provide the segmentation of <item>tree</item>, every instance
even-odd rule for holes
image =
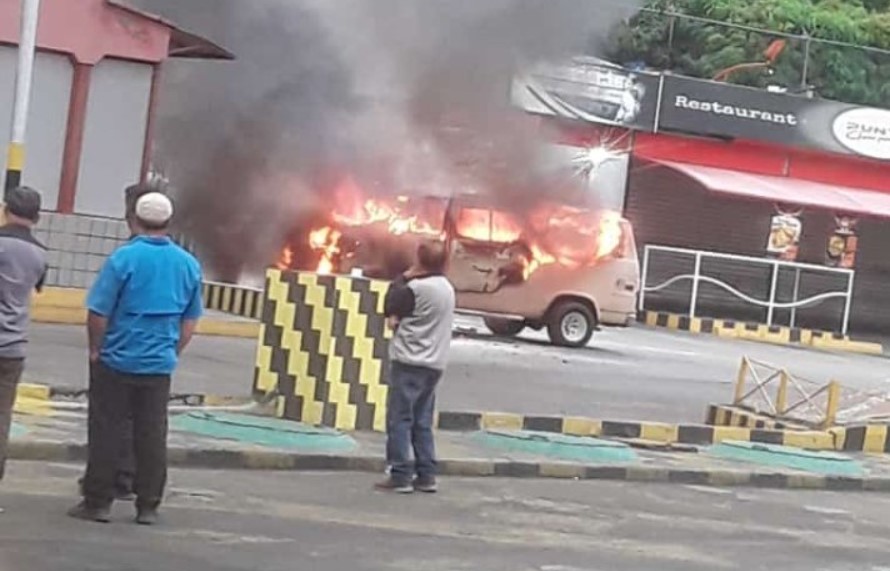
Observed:
[[[647,7],[664,12],[673,12],[755,28],[890,50],[890,0],[687,0],[649,0]],[[616,32],[610,45],[610,55],[615,61],[669,70],[690,76],[710,78],[722,70],[742,63],[765,62],[764,52],[776,36],[647,11],[643,11]],[[726,78],[730,82],[761,87],[777,85],[796,91],[811,86],[822,97],[864,105],[890,107],[890,55],[814,41],[790,40],[773,66],[741,70]]]

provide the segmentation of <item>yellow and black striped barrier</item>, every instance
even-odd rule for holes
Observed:
[[[202,290],[203,299],[205,308],[251,319],[260,320],[262,316],[263,302],[263,290],[240,285],[209,281],[205,281]]]
[[[887,424],[865,424],[861,425],[854,425],[830,429],[831,433],[835,435],[837,446],[837,450],[851,452],[882,453],[890,453],[890,430]]]
[[[707,412],[706,424],[717,426],[744,427],[749,428],[779,430],[808,430],[812,428],[800,423],[791,422],[787,420],[781,420],[764,414],[760,414],[742,407],[729,405],[710,405]]]
[[[815,450],[836,450],[835,436],[828,431],[705,425],[701,424],[680,424],[638,421],[620,421],[598,420],[580,417],[542,416],[487,412],[442,412],[437,415],[436,427],[441,430],[477,431],[482,430],[524,430],[652,442],[664,444],[709,445],[727,441],[755,442],[791,446]]]
[[[255,395],[279,391],[278,416],[294,420],[346,430],[384,430],[387,393],[386,376],[388,340],[390,336],[383,313],[383,304],[388,282],[342,276],[323,276],[312,273],[273,270],[268,270],[262,310],[254,386]]]
[[[883,346],[878,343],[855,341],[841,334],[803,328],[795,328],[737,321],[725,319],[701,318],[663,312],[643,311],[638,316],[639,321],[648,326],[688,332],[696,334],[708,334],[720,337],[781,345],[797,345],[827,350],[876,355],[883,354]]]

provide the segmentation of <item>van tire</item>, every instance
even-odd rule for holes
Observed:
[[[549,312],[547,323],[548,334],[552,344],[559,346],[576,348],[585,346],[590,340],[596,328],[596,317],[586,304],[576,301],[565,300],[557,303]]]
[[[510,337],[514,337],[520,333],[525,327],[525,323],[521,321],[507,319],[503,318],[485,317],[484,322],[487,328],[496,336]]]

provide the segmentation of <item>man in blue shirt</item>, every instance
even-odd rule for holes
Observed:
[[[132,501],[135,496],[133,492],[135,477],[135,457],[132,440],[133,433],[131,422],[123,427],[124,442],[120,457],[118,470],[115,480],[115,499]],[[153,186],[141,183],[129,186],[124,190],[125,200],[125,220],[131,233],[130,239],[135,238],[138,234],[135,210],[138,199],[146,194],[157,191]],[[79,482],[82,491],[83,478]]]
[[[110,522],[110,507],[113,500],[115,479],[128,422],[131,417],[136,461],[136,493],[137,523],[149,525],[155,523],[166,480],[167,405],[169,400],[171,377],[181,353],[190,341],[202,311],[201,286],[201,269],[197,260],[167,237],[167,228],[174,211],[170,200],[161,193],[149,193],[138,199],[135,211],[135,225],[138,235],[111,255],[103,267],[87,299],[90,370],[88,446],[88,465],[83,487],[84,500],[68,512],[72,517],[101,522]]]

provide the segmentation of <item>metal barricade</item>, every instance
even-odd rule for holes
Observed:
[[[832,299],[844,299],[841,332],[846,335],[848,331],[855,274],[854,270],[829,267],[770,259],[646,244],[644,248],[642,268],[642,284],[638,302],[640,311],[644,312],[647,294],[661,291],[683,282],[692,282],[692,289],[688,314],[690,318],[695,318],[700,296],[700,286],[704,283],[718,287],[744,302],[767,310],[767,325],[774,325],[776,310],[791,310],[790,327],[796,327],[798,308],[814,306]],[[705,275],[702,270],[703,261],[710,259],[728,261],[745,265],[771,268],[771,274],[768,298],[758,299],[746,294],[717,277]],[[675,275],[657,284],[649,284],[650,272],[653,258],[660,254],[677,255],[690,258],[694,263],[693,272]],[[800,300],[801,274],[805,272],[839,275],[846,278],[846,285],[842,290],[825,292]],[[780,270],[787,269],[794,271],[794,286],[791,302],[779,302],[777,296]]]
[[[841,385],[836,380],[821,384],[791,374],[785,369],[743,357],[735,385],[733,404],[778,419],[801,422],[817,428],[826,429],[836,424],[841,397]]]

